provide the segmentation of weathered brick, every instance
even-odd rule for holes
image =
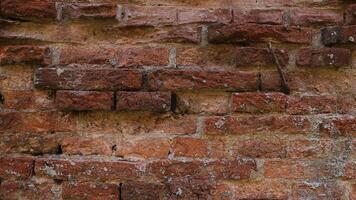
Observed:
[[[75,180],[79,182],[94,181],[124,180],[129,180],[137,178],[141,176],[142,172],[139,164],[132,162],[123,161],[115,160],[112,161],[83,159],[61,158],[36,158],[35,171],[36,175],[40,176],[47,177],[54,179],[65,180]]]
[[[121,8],[124,10],[124,14],[121,19],[119,19],[120,22],[125,25],[134,26],[146,26],[165,25],[172,24],[176,21],[176,17],[177,13],[176,8],[172,7],[160,6],[125,6]]]
[[[54,2],[50,0],[34,0],[28,1],[25,3],[21,0],[2,0],[0,6],[1,12],[2,14],[11,18],[22,18],[26,19],[28,18],[32,18],[47,19],[45,18],[55,19],[57,15],[57,12],[55,6],[55,2]]]
[[[86,69],[64,68],[41,68],[35,71],[35,86],[42,89],[46,89],[61,90],[61,89],[70,90],[136,90],[142,88],[142,75],[140,72],[133,70],[109,69]]]
[[[13,178],[20,179],[28,179],[33,175],[32,172],[34,165],[34,159],[30,157],[1,157],[0,160],[0,177],[3,179],[9,179]]]
[[[267,49],[266,48],[244,47],[239,47],[241,48],[237,48],[236,59],[237,64],[236,62],[237,67],[246,67],[263,66],[261,67],[270,66],[274,66],[275,64],[272,53]],[[288,64],[289,58],[288,53],[284,50],[277,49],[279,50],[274,50],[275,53],[279,62],[282,66],[286,66]]]
[[[356,4],[352,4],[348,6],[345,12],[345,18],[346,24],[352,25],[356,25]]]
[[[313,185],[313,183],[298,183],[293,185],[292,188],[292,198],[293,200],[302,199],[318,199],[322,200],[333,199],[343,199],[343,197],[346,191],[346,188],[336,183],[322,184],[324,183],[320,181],[316,181]]]
[[[85,199],[110,200],[117,200],[119,197],[119,186],[114,184],[96,183],[92,182],[84,183],[69,182],[65,182],[62,187],[62,198],[64,199],[79,200]]]
[[[311,179],[323,176],[327,176],[331,175],[331,171],[328,167],[324,161],[317,160],[311,161],[295,160],[297,161],[289,160],[277,160],[275,161],[265,161],[264,166],[264,176],[268,178],[273,178],[296,179]]]
[[[230,95],[228,93],[222,92],[224,93],[214,92],[198,92],[200,93],[194,92],[180,92],[182,93],[177,93],[177,103],[176,101],[177,107],[176,112],[181,113],[206,113],[223,114],[228,112],[229,110],[229,99]]]
[[[321,29],[321,39],[323,44],[329,46],[335,44],[350,44],[348,43],[354,44],[356,41],[356,26],[338,26],[334,27],[328,27]]]
[[[174,178],[183,177],[188,177],[200,179],[202,180],[210,178],[225,179],[246,179],[250,177],[252,171],[256,170],[256,164],[254,160],[250,159],[239,159],[235,160],[220,160],[208,162],[198,161],[176,161],[168,160],[154,161],[148,164],[147,169],[149,173],[161,179],[170,177]]]
[[[78,131],[85,133],[113,133],[121,135],[121,134],[128,135],[145,135],[158,134],[179,135],[192,134],[196,133],[197,125],[196,126],[197,117],[192,115],[157,115],[157,113],[145,112],[140,112],[139,114],[134,112],[94,112],[90,113],[83,113],[78,119]],[[141,123],[136,123],[139,121]]]
[[[235,199],[287,199],[288,197],[288,186],[286,183],[279,181],[265,180],[261,180],[263,181],[251,181],[247,182],[237,183],[232,186],[234,190],[233,190],[235,194]]]
[[[209,149],[207,140],[196,138],[189,138],[179,137],[181,138],[176,138],[174,139],[173,150],[174,156],[193,157],[207,157]]]
[[[268,116],[257,116],[235,117],[231,116],[217,117],[206,117],[204,120],[204,130],[205,134],[212,135],[238,135],[245,134],[262,132],[263,133],[269,132],[278,133],[293,134],[300,133],[309,133],[311,126],[310,121],[306,117],[298,116],[283,116],[285,115],[277,116],[270,115]]]
[[[126,138],[128,139],[119,140],[117,144],[116,143],[116,148],[115,155],[120,157],[129,158],[138,158],[142,159],[159,158],[167,158],[169,154],[170,150],[170,142],[168,139],[162,138],[152,138],[136,139],[132,139]]]
[[[155,199],[159,200],[164,198],[169,195],[165,185],[158,183],[145,182],[135,181],[130,181],[122,184],[121,189],[121,195],[122,199],[138,200],[147,199]]]
[[[295,139],[297,140],[292,140],[288,142],[287,153],[287,157],[290,158],[307,158],[305,157],[312,158],[316,158],[323,157],[327,156],[330,151],[332,151],[332,144],[330,140],[324,139]]]
[[[343,174],[342,178],[346,180],[352,180],[356,178],[356,162],[354,161],[350,161],[346,163],[345,168],[344,174]]]
[[[62,110],[73,110],[77,111],[86,110],[110,110],[113,106],[113,93],[111,92],[107,92],[85,91],[57,91],[56,93],[56,97],[55,101],[57,108],[61,109]]]
[[[49,110],[55,108],[54,99],[51,94],[51,93],[46,91],[42,91],[34,90],[36,91],[26,90],[10,90],[6,91],[1,91],[2,98],[5,99],[3,103],[0,107],[4,109],[25,110],[29,109],[40,110]]]
[[[261,82],[261,90],[264,91],[273,91],[273,92],[277,91],[281,91],[282,87],[281,82],[281,78],[278,72],[276,71],[263,71],[265,72],[261,72],[261,78],[260,76]]]
[[[347,136],[347,135],[356,136],[356,117],[355,117],[351,115],[341,115],[341,116],[329,119],[324,120],[320,126],[321,132],[328,134],[332,136],[338,135]]]
[[[60,52],[59,60],[59,64],[63,65],[75,63],[80,64],[108,64],[117,67],[130,67],[153,66],[164,66],[168,65],[169,61],[169,50],[166,48],[145,47],[115,48],[106,46],[94,47],[67,47],[69,46],[61,48]]]
[[[204,22],[215,23],[229,23],[232,19],[232,13],[230,9],[218,8],[213,8],[207,9],[203,8],[199,9],[195,8],[194,9],[190,9],[184,8],[186,9],[179,9],[177,14],[178,18],[178,23],[182,24],[187,23],[200,23]]]
[[[337,97],[337,112],[340,113],[346,114],[349,113],[356,113],[356,96],[350,95],[341,95]]]
[[[113,152],[112,148],[115,143],[115,142],[112,137],[107,136],[107,137],[100,135],[91,136],[79,135],[72,135],[74,136],[68,135],[70,136],[63,136],[61,139],[61,145],[62,153],[68,155],[105,155],[109,156],[113,154]]]
[[[350,199],[356,199],[356,184],[352,184],[351,189],[349,196]]]
[[[191,90],[208,89],[227,90],[248,91],[252,91],[257,90],[258,82],[257,77],[257,73],[253,72],[244,72],[222,71],[206,71],[184,70],[160,70],[148,74],[148,86],[150,90]],[[223,79],[220,77],[224,77]]]
[[[210,194],[214,186],[209,180],[192,178],[190,177],[180,177],[178,178],[174,178],[170,180],[165,181],[165,185],[166,185],[169,191],[169,194],[170,198],[175,199],[208,199],[212,196]]]
[[[38,46],[26,46],[20,45],[22,46],[8,46],[0,47],[0,65],[11,64],[17,64],[21,63],[32,64],[45,64],[45,59],[46,53],[48,50],[47,48]]]
[[[236,64],[236,56],[235,47],[229,46],[205,46],[203,47],[179,48],[177,48],[177,57],[176,62],[177,66],[191,66],[205,68],[220,69],[223,67],[227,69],[235,69],[233,68]]]
[[[250,113],[258,113],[279,112],[284,112],[285,110],[286,103],[287,99],[285,95],[282,93],[234,93],[232,97],[232,107],[233,111],[237,112]]]
[[[19,133],[15,134],[11,133],[9,134],[0,134],[0,153],[8,154],[11,153],[23,153],[35,155],[48,154],[54,154],[58,152],[58,148],[60,139],[59,138],[65,136],[62,134],[52,134],[48,135],[35,133]]]
[[[324,48],[318,49],[304,48],[299,51],[296,60],[296,62],[298,66],[314,67],[331,66],[340,67],[347,66],[351,64],[351,52],[349,49],[339,48]]]
[[[3,199],[17,199],[21,198],[30,199],[34,199],[43,200],[54,199],[59,196],[59,193],[60,189],[55,183],[51,182],[40,182],[28,181],[24,182],[20,181],[4,181],[0,186],[0,198]]]
[[[190,43],[199,44],[201,41],[201,28],[200,26],[184,25],[176,25],[178,26],[169,27],[165,27],[168,29],[164,29],[156,28],[156,32],[153,33],[149,35],[149,38],[154,42],[165,42],[186,43]],[[129,34],[132,34],[131,30]]]
[[[171,108],[171,93],[169,92],[117,92],[116,101],[117,99],[116,108],[118,110],[146,110],[156,112],[166,112],[170,110]]]
[[[302,8],[304,9],[295,9],[291,11],[290,15],[291,25],[302,26],[323,25],[334,25],[341,24],[343,21],[343,17],[342,13],[335,10],[308,9]]]
[[[272,39],[281,42],[291,43],[306,44],[310,43],[311,41],[312,30],[307,28],[300,28],[292,27],[288,30],[284,28],[284,26],[257,25],[252,24],[250,25],[243,25],[235,24],[223,25],[219,24],[217,25],[213,25],[208,28],[209,33],[208,38],[209,42],[214,43],[232,43],[255,42],[267,42]]]
[[[74,123],[73,119],[70,114],[58,112],[31,112],[27,113],[13,112],[9,112],[5,113],[0,113],[0,133],[14,133],[18,132],[23,133],[27,132],[36,133],[55,132],[57,131],[61,132],[70,131],[74,130]]]
[[[240,140],[236,141],[232,148],[233,155],[236,156],[248,157],[257,158],[285,158],[287,153],[287,150],[285,142],[284,143],[281,139],[275,138],[261,137],[259,138],[252,138],[244,140]]]
[[[240,24],[248,23],[265,24],[278,25],[282,25],[283,23],[283,17],[284,11],[280,9],[254,9],[248,10],[238,9],[234,9],[234,23],[242,23]]]
[[[66,19],[66,18],[75,19],[110,19],[110,18],[114,19],[116,16],[116,6],[115,4],[105,3],[68,3],[66,4],[62,4],[62,17]]]
[[[331,113],[335,113],[336,111],[336,106],[337,104],[336,97],[332,96],[318,96],[305,95],[301,96],[288,96],[287,105],[287,112],[290,114],[312,114]]]

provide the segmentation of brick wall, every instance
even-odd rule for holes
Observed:
[[[356,199],[356,10],[355,0],[92,0],[0,0],[0,199],[117,199],[121,200],[144,199],[200,199],[225,200],[240,199],[337,200]]]

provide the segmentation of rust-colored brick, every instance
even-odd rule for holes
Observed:
[[[356,199],[356,47],[355,0],[0,0],[0,199],[79,200],[109,199],[136,200],[350,200]]]

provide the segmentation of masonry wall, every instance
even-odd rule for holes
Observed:
[[[195,199],[230,200],[234,199],[343,200],[356,198],[356,6],[354,0],[126,0],[0,0],[0,199],[116,199],[120,200]]]

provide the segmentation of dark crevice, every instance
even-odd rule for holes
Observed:
[[[147,85],[148,83],[148,74],[145,72],[144,71],[142,78],[142,82],[143,90],[146,91],[147,91],[148,87]]]
[[[4,104],[5,100],[4,96],[0,93],[0,104]]]
[[[117,145],[115,144],[111,147],[112,153],[115,153],[117,150]]]
[[[60,185],[62,184],[63,180],[57,179],[53,179],[55,184]]]
[[[63,154],[62,147],[62,145],[60,144],[57,145],[56,154],[59,155]]]
[[[172,93],[171,96],[171,112],[175,113],[176,112],[177,104],[177,95],[174,93]]]
[[[262,91],[262,75],[260,71],[258,74],[257,83],[258,81],[257,85],[258,83],[258,90],[261,91]]]
[[[119,200],[123,200],[122,195],[122,189],[123,183],[120,183],[118,188],[119,192]]]
[[[36,175],[35,170],[35,165],[36,163],[34,159],[32,162],[31,176],[35,176]]]
[[[116,110],[117,106],[117,94],[116,90],[113,94],[113,101],[112,106],[112,110]]]

